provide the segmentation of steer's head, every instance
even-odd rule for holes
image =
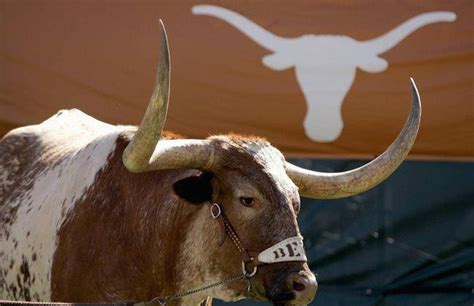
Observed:
[[[194,266],[196,271],[185,271],[199,276],[200,286],[241,273],[246,273],[248,282],[234,282],[206,293],[227,300],[248,297],[271,300],[276,304],[307,304],[313,299],[317,289],[316,278],[308,268],[296,217],[300,207],[300,195],[320,199],[340,198],[360,193],[378,184],[394,171],[407,155],[414,142],[419,125],[421,112],[419,98],[413,83],[414,100],[411,113],[401,133],[390,147],[372,162],[354,170],[338,173],[323,173],[302,169],[287,162],[281,152],[262,139],[232,135],[210,137],[203,140],[182,139],[176,140],[159,140],[165,122],[169,91],[169,58],[166,34],[162,26],[162,47],[155,87],[151,100],[141,124],[123,154],[123,163],[132,173],[168,169],[197,169],[173,183],[175,193],[195,208],[194,221],[186,237],[185,245],[191,250],[199,249],[201,258],[196,258],[196,252],[182,255],[184,260],[198,262]],[[241,261],[246,263],[242,272]]]
[[[249,278],[252,288],[248,291],[246,282],[238,282],[214,291],[215,296],[228,300],[249,297],[283,303],[291,301],[306,304],[313,300],[317,287],[316,278],[307,265],[297,220],[300,204],[298,189],[286,173],[285,166],[286,162],[282,154],[263,139],[230,135],[232,136],[217,136],[209,138],[209,145],[214,152],[214,159],[211,166],[199,175],[184,178],[174,185],[175,192],[189,202],[204,206],[188,234],[189,238],[184,247],[191,258],[198,252],[203,259],[200,266],[209,270],[205,272],[212,279],[219,280],[242,272],[241,266],[243,261],[247,261],[246,270],[250,275],[255,270],[255,275]],[[222,215],[213,220],[211,213],[218,214],[220,209]],[[231,227],[234,234],[225,232]],[[227,230],[223,217],[229,224]],[[257,260],[268,260],[259,264]],[[210,233],[201,237],[203,232]],[[201,283],[207,282],[202,278]]]

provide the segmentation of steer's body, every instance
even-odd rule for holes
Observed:
[[[185,234],[191,220],[188,215],[195,213],[196,207],[182,208],[182,200],[172,192],[172,183],[181,177],[197,170],[174,170],[154,172],[139,175],[128,172],[122,164],[121,155],[127,143],[127,135],[132,128],[123,126],[112,126],[96,120],[76,110],[61,112],[39,125],[20,128],[7,134],[0,144],[0,297],[8,300],[113,301],[141,298],[146,299],[160,294],[177,292],[184,272],[189,273],[187,285],[198,284],[200,280],[194,279],[189,266],[180,266],[178,257],[182,256],[186,238]],[[149,187],[142,180],[152,180],[156,187],[155,192],[140,189]],[[107,290],[109,296],[102,296],[104,285],[115,290]]]

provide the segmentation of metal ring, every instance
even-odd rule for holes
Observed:
[[[243,260],[242,263],[242,271],[244,276],[248,278],[255,276],[257,272],[257,266],[255,265],[252,272],[247,272],[246,268],[246,264]]]
[[[211,215],[214,219],[218,218],[221,214],[221,212],[222,212],[220,207],[219,204],[215,203],[211,206]],[[217,207],[217,213],[214,213],[214,207]]]

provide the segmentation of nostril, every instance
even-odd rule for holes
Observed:
[[[306,288],[304,284],[299,283],[295,281],[293,284],[293,289],[296,291],[300,292],[305,290]]]
[[[287,287],[291,292],[294,296],[292,302],[296,305],[307,305],[313,300],[317,290],[317,283],[315,277],[312,273],[304,271],[297,272],[299,273],[294,272],[289,275],[287,279]]]

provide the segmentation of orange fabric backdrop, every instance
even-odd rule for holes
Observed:
[[[202,2],[195,1],[3,1],[0,10],[0,134],[12,127],[40,122],[60,109],[77,108],[103,121],[113,123],[138,124],[145,109],[153,85],[159,41],[158,17],[164,20],[170,41],[172,72],[171,100],[166,128],[193,138],[202,138],[215,133],[237,132],[264,136],[289,156],[367,158],[381,153],[398,134],[409,111],[410,101],[409,76],[415,76],[424,102],[422,124],[411,158],[457,160],[474,160],[473,71],[473,31],[474,9],[471,1],[212,1],[209,3],[230,9],[281,37],[294,38],[307,34],[345,35],[361,41],[378,37],[414,16],[431,11],[451,11],[457,15],[456,21],[435,23],[422,27],[379,56],[388,61],[389,67],[381,73],[368,73],[358,69],[352,85],[344,99],[341,112],[345,127],[335,141],[321,143],[308,138],[302,125],[308,106],[292,67],[278,72],[262,65],[262,58],[272,53],[259,45],[234,27],[218,18],[193,14],[192,7]]]

